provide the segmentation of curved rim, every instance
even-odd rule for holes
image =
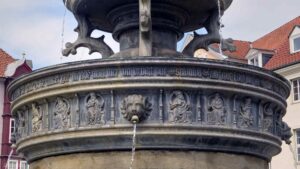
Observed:
[[[137,147],[138,150],[184,150],[207,151],[224,152],[250,155],[269,160],[281,151],[281,143],[280,139],[269,134],[245,130],[215,127],[209,126],[190,126],[166,125],[162,126],[158,125],[145,125],[141,126],[138,126],[137,137],[139,143]],[[123,150],[127,151],[131,149],[132,125],[124,125],[122,126],[118,126],[102,128],[95,128],[91,129],[85,128],[60,132],[51,132],[22,139],[17,144],[17,152],[29,152],[34,153],[27,157],[30,162],[43,158],[51,156],[74,153],[97,152]],[[46,146],[50,148],[46,150],[41,150],[40,148]],[[150,138],[156,138],[156,142],[151,142],[151,139],[147,141]],[[214,145],[216,140],[223,144]],[[89,147],[85,147],[85,143],[90,143]],[[169,142],[171,138],[174,142]],[[68,147],[63,148],[66,144]],[[165,145],[168,141],[169,145]],[[50,150],[55,146],[55,149]]]
[[[224,61],[208,59],[194,58],[179,58],[157,57],[133,57],[131,58],[118,58],[100,59],[81,61],[66,63],[47,67],[36,70],[29,74],[23,75],[12,81],[8,87],[9,95],[10,97],[12,93],[18,86],[39,78],[52,75],[63,72],[67,72],[71,71],[80,70],[104,67],[117,66],[148,65],[166,65],[198,66],[207,67],[220,68],[226,70],[235,70],[241,72],[247,72],[247,74],[258,75],[263,76],[266,78],[273,79],[283,87],[285,88],[287,94],[289,95],[290,91],[290,85],[289,81],[282,76],[272,71],[264,69],[259,67],[246,64],[228,61]]]

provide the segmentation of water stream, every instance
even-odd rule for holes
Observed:
[[[132,153],[131,160],[130,169],[133,169],[134,160],[135,156],[136,142],[136,124],[134,124],[133,127],[133,131],[132,146]]]
[[[65,0],[65,5],[64,3],[65,8],[64,6],[64,11],[62,25],[61,40],[61,53],[63,51],[64,47],[64,41],[65,27],[65,23],[67,10],[67,6],[66,8],[68,0]],[[63,60],[62,54],[60,58],[60,59],[62,63],[62,58]]]
[[[221,11],[222,13],[221,8],[221,0],[217,0],[218,2],[218,7],[219,21],[220,26],[219,27],[220,40],[219,49],[220,55],[223,55],[222,46],[222,42],[223,38],[222,33],[222,15]]]
[[[294,168],[297,169],[297,162],[298,164],[297,155],[295,154],[295,150],[294,152],[293,148],[291,144],[289,144],[289,149],[293,156],[294,164]]]
[[[14,150],[12,148],[11,150],[8,157],[5,167],[5,169],[8,169],[8,165]]]

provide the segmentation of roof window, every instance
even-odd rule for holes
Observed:
[[[300,27],[298,26],[296,26],[291,33],[289,40],[290,42],[290,53],[292,54],[298,52],[300,52]]]
[[[300,50],[300,36],[293,39],[293,48],[294,46],[293,50],[294,54],[295,52],[299,52]]]

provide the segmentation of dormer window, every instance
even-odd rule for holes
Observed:
[[[256,56],[252,57],[250,60],[249,58],[249,63],[250,65],[259,66],[259,61],[258,56]]]
[[[299,37],[294,38],[293,41],[294,49],[294,53],[295,53],[300,51],[300,34]]]
[[[300,26],[296,26],[291,33],[289,38],[290,44],[290,53],[293,54],[293,53],[300,52]]]
[[[262,51],[264,52],[256,50],[251,54],[253,55],[249,55],[248,60],[248,64],[260,67],[264,67],[266,65],[273,55],[273,53],[266,51]]]

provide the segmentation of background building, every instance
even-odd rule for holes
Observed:
[[[25,59],[20,60],[16,60],[0,48],[0,116],[1,114],[0,123],[0,139],[1,145],[0,168],[3,169],[18,169],[24,169],[28,168],[27,163],[21,157],[17,156],[16,152],[11,149],[11,135],[14,131],[15,127],[15,123],[11,116],[10,106],[10,102],[7,95],[6,89],[10,82],[15,78],[23,74],[28,73],[32,71],[32,66],[31,62]]]
[[[233,61],[246,63],[272,70],[288,79],[291,83],[291,92],[290,96],[287,100],[288,107],[287,108],[287,112],[284,119],[292,129],[293,134],[291,146],[283,144],[281,153],[272,159],[271,169],[300,169],[300,15],[294,19],[267,34],[253,42],[235,40],[234,43],[238,49],[234,52],[224,52],[224,57],[219,57],[219,45],[211,45],[209,51],[205,52],[201,49],[195,52],[195,57],[200,57],[214,59],[225,59]],[[191,40],[190,36],[187,41]]]

